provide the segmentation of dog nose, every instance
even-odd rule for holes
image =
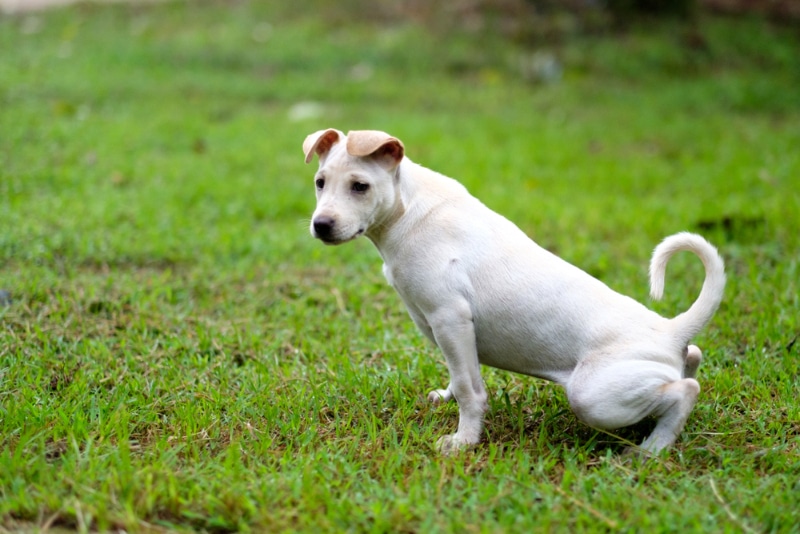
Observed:
[[[330,217],[326,216],[320,216],[314,219],[313,224],[314,230],[317,237],[324,239],[331,236],[335,223],[334,219]]]

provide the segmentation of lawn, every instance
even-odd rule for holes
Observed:
[[[458,532],[800,532],[800,122],[800,37],[795,26],[701,15],[691,29],[673,21],[644,21],[623,31],[590,33],[522,45],[489,32],[467,33],[378,17],[348,17],[325,2],[210,2],[91,6],[0,19],[0,530],[251,531]],[[699,401],[677,444],[657,459],[642,461],[620,453],[649,432],[651,421],[609,435],[584,426],[571,414],[561,388],[537,379],[484,369],[490,397],[484,440],[476,449],[443,459],[432,444],[457,424],[457,405],[435,408],[425,402],[426,393],[448,382],[442,355],[417,331],[381,273],[379,256],[367,240],[327,248],[309,236],[315,165],[304,165],[301,146],[306,134],[326,127],[386,130],[404,141],[409,158],[462,181],[480,199],[515,222],[537,242],[662,314],[675,315],[690,306],[702,283],[702,266],[689,254],[671,263],[663,302],[648,302],[647,267],[651,250],[665,236],[685,229],[701,233],[721,249],[729,279],[724,302],[711,324],[694,341],[704,350]],[[543,58],[559,63],[561,74],[543,81],[535,73]]]

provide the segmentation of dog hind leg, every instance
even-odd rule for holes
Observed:
[[[683,378],[695,378],[697,370],[702,360],[702,353],[698,347],[694,345],[688,345],[686,353],[684,363]]]
[[[655,454],[674,443],[684,426],[692,410],[700,390],[698,382],[692,378],[686,378],[669,384],[661,388],[661,397],[657,408],[660,413],[655,414],[659,419],[652,433],[641,445],[641,449],[649,453]]]
[[[630,360],[607,365],[589,363],[576,369],[567,384],[567,395],[571,406],[578,418],[590,426],[606,430],[611,430],[631,425],[649,416],[657,417],[657,424],[650,436],[640,446],[647,453],[656,454],[675,441],[683,428],[695,403],[700,390],[699,384],[692,378],[684,378],[681,372],[670,366],[652,361]],[[689,354],[696,355],[698,351],[691,350]]]

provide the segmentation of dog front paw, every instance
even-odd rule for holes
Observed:
[[[449,389],[438,389],[430,392],[427,397],[428,401],[435,406],[445,404],[453,398],[453,396]]]
[[[452,456],[477,444],[477,443],[462,439],[457,433],[443,436],[437,440],[436,447],[441,454],[445,456]]]

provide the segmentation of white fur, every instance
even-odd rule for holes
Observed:
[[[662,296],[666,263],[676,251],[691,251],[699,256],[706,268],[706,279],[697,301],[684,313],[671,320],[662,317],[537,245],[512,223],[482,204],[457,182],[406,159],[401,141],[379,131],[351,132],[346,136],[335,129],[310,134],[303,146],[308,160],[316,153],[321,161],[315,180],[323,179],[311,225],[312,234],[330,244],[339,244],[366,234],[384,258],[384,275],[404,301],[414,322],[444,353],[451,377],[448,387],[430,392],[430,402],[458,401],[460,414],[457,432],[439,439],[439,447],[446,453],[479,442],[488,399],[480,373],[480,364],[555,381],[565,387],[570,405],[581,420],[599,429],[613,429],[633,424],[649,415],[659,419],[654,430],[641,447],[653,454],[675,442],[700,392],[694,375],[701,359],[700,350],[688,343],[711,318],[722,298],[725,282],[723,263],[715,248],[699,236],[683,232],[667,238],[655,249],[650,272],[652,297]]]

